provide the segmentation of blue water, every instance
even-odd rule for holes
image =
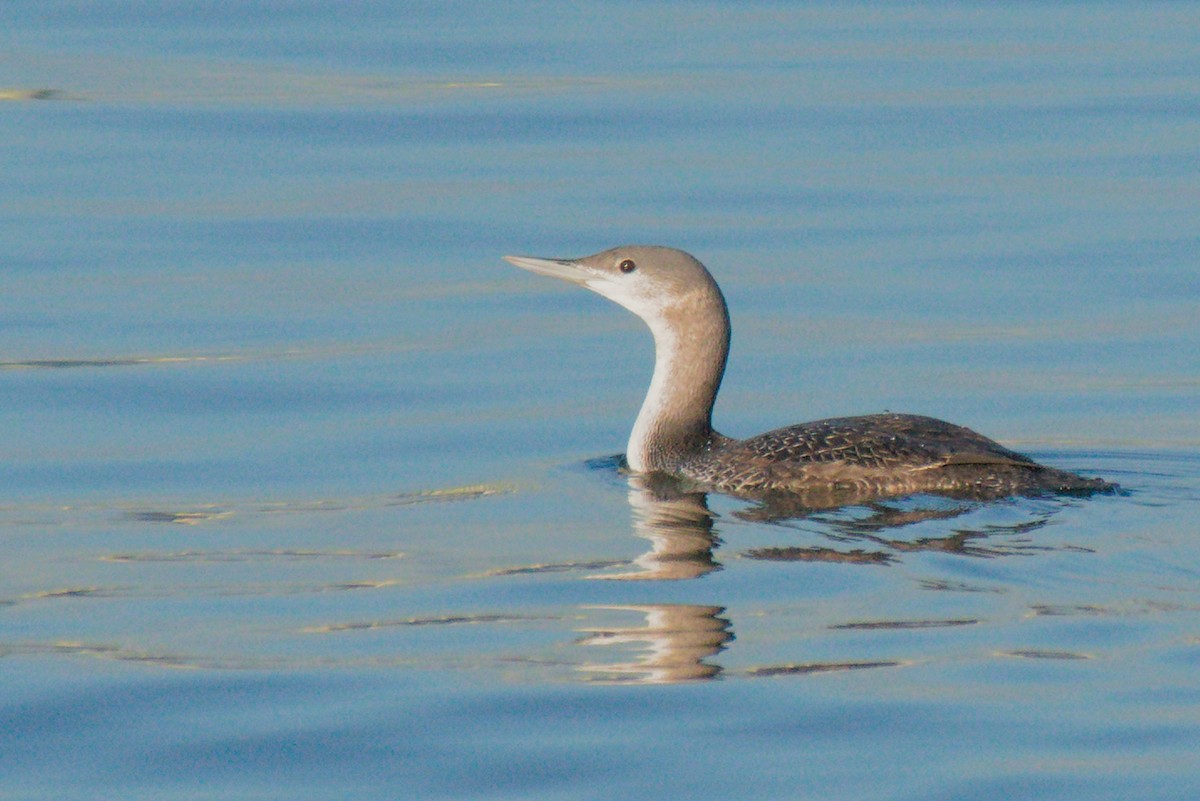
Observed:
[[[1188,3],[914,4],[393,4],[127,4],[119,8],[66,2],[7,4],[0,32],[0,427],[0,796],[7,798],[523,798],[1194,799],[1200,792],[1200,567],[1196,522],[1200,504],[1200,53],[1194,42],[1200,11]],[[893,409],[959,421],[1051,464],[1120,482],[1120,495],[972,503],[920,498],[781,519],[731,497],[663,498],[615,470],[650,372],[651,340],[638,319],[594,295],[511,268],[500,255],[582,256],[626,241],[667,244],[693,251],[718,278],[730,303],[735,342],[715,422],[736,437],[807,419]]]

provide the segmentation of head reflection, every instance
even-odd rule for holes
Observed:
[[[658,684],[708,680],[718,676],[722,668],[704,661],[720,652],[733,637],[728,620],[719,615],[724,611],[721,607],[681,604],[640,605],[593,607],[587,609],[641,614],[641,624],[580,629],[586,636],[579,641],[581,645],[614,648],[626,655],[624,659],[612,662],[588,662],[578,668],[596,681],[622,681],[649,684]]]

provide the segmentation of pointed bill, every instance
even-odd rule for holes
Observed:
[[[538,274],[561,279],[577,284],[584,284],[593,277],[578,262],[567,259],[552,259],[522,256],[503,256],[505,260],[514,265]]]

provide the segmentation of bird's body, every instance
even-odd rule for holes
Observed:
[[[727,359],[730,336],[728,312],[721,292],[704,265],[685,252],[654,246],[624,246],[580,259],[505,258],[517,266],[584,286],[632,310],[649,325],[656,342],[656,364],[650,387],[631,434],[626,459],[635,472],[669,474],[707,488],[748,497],[784,493],[851,493],[856,497],[898,496],[921,492],[997,496],[1043,492],[1092,492],[1113,489],[1109,483],[1044,466],[969,429],[929,417],[890,413],[821,420],[778,429],[746,439],[731,439],[714,431],[710,417]]]
[[[782,428],[743,440],[732,440],[716,435],[711,446],[692,459],[683,459],[673,472],[705,486],[735,494],[756,495],[781,491],[804,492],[821,486],[850,491],[860,497],[905,495],[919,492],[999,496],[1036,491],[1086,491],[1106,488],[1105,482],[1046,467],[967,428],[929,417],[899,414],[880,414],[815,421]]]

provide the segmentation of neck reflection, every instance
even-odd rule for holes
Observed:
[[[706,493],[685,491],[677,481],[665,476],[635,474],[628,476],[629,486],[628,499],[631,509],[635,536],[649,541],[651,549],[634,559],[632,565],[636,569],[622,573],[597,575],[592,577],[612,580],[667,580],[694,579],[721,568],[712,555],[717,541],[714,531],[714,514],[708,509]]]

